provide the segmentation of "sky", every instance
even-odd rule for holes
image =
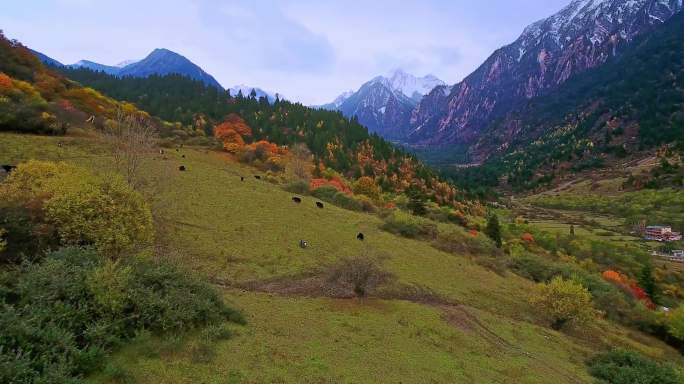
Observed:
[[[211,74],[226,88],[240,83],[259,87],[309,105],[328,103],[345,90],[354,90],[372,78],[399,68],[418,76],[433,74],[449,84],[457,83],[474,70],[496,49],[514,41],[526,26],[559,10],[571,0],[404,0],[162,0],[3,0],[0,27],[6,35],[65,64],[84,59],[110,65],[132,59],[142,59],[155,48],[166,48],[185,56]]]

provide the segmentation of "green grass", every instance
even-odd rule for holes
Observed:
[[[165,246],[166,254],[212,279],[232,284],[278,278],[287,279],[314,272],[342,258],[365,255],[381,260],[382,267],[395,275],[399,283],[421,286],[462,305],[469,313],[445,318],[444,308],[415,302],[373,299],[364,301],[306,297],[293,297],[225,289],[225,299],[247,313],[248,326],[233,326],[236,336],[210,346],[201,345],[201,335],[188,335],[180,340],[146,339],[123,349],[111,359],[140,383],[251,383],[274,382],[290,383],[459,382],[488,383],[590,383],[583,362],[602,342],[633,345],[654,355],[672,356],[671,350],[641,334],[638,340],[618,328],[600,323],[602,338],[569,336],[535,325],[538,321],[526,300],[533,283],[509,273],[502,277],[477,265],[468,257],[440,252],[425,241],[405,239],[379,229],[382,222],[377,216],[344,210],[327,203],[324,210],[315,207],[315,199],[304,195],[302,205],[291,202],[292,194],[252,175],[261,173],[228,159],[224,154],[197,148],[187,148],[155,156],[144,167],[144,191],[154,206],[159,241]],[[76,162],[102,172],[112,172],[111,161],[101,143],[89,136],[63,138],[0,134],[0,162],[13,164],[31,158]],[[104,375],[93,377],[94,382],[112,382]],[[306,250],[298,247],[300,238],[311,244]],[[366,234],[363,242],[356,240],[358,231]],[[192,355],[203,350],[201,362]],[[178,172],[178,165],[185,165],[188,171]],[[69,141],[68,145],[57,147],[58,141]]]
[[[248,317],[248,327],[235,327],[236,337],[214,345],[215,356],[212,364],[196,364],[191,354],[193,339],[185,340],[172,353],[160,356],[149,356],[150,341],[132,345],[121,352],[115,360],[118,365],[130,367],[136,383],[226,383],[233,379],[241,383],[436,383],[457,382],[480,383],[589,383],[589,377],[577,367],[584,363],[577,358],[579,351],[559,334],[524,323],[503,319],[471,308],[467,309],[485,327],[500,335],[501,339],[487,335],[485,329],[463,316],[455,320],[456,326],[445,322],[440,311],[434,308],[402,301],[309,299],[230,291],[226,295],[232,304],[244,309]],[[154,347],[165,351],[164,341],[156,339]],[[106,382],[104,377],[94,377],[93,382]]]

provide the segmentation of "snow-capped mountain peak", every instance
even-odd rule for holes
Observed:
[[[429,74],[423,77],[417,77],[411,74],[407,73],[401,69],[395,69],[389,73],[386,77],[379,77],[375,79],[379,79],[389,86],[389,88],[395,91],[400,91],[403,95],[416,101],[421,97],[429,92],[437,86],[446,84],[444,82],[433,75]]]

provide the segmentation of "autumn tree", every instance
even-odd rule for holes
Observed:
[[[591,295],[588,290],[579,283],[572,280],[566,280],[561,277],[555,277],[548,283],[542,283],[537,285],[534,289],[529,301],[537,310],[543,316],[549,320],[552,328],[558,330],[569,324],[581,325],[586,323],[596,316],[596,311],[592,308]]]
[[[356,181],[353,189],[354,193],[364,195],[376,200],[379,199],[381,193],[380,189],[372,178],[367,176],[363,176]]]
[[[498,248],[501,248],[502,244],[502,240],[501,229],[498,218],[497,214],[493,214],[489,216],[486,228],[485,227],[485,232],[495,243]]]
[[[30,161],[20,165],[0,186],[0,201],[32,211],[31,220],[40,225],[54,227],[62,245],[91,245],[104,253],[113,257],[118,257],[126,251],[149,243],[152,238],[152,217],[151,212],[143,197],[119,177],[99,177],[85,169],[64,163]]]
[[[117,110],[117,114],[115,120],[109,122],[106,126],[104,132],[104,136],[111,146],[115,164],[122,172],[128,184],[135,188],[140,186],[140,168],[144,162],[151,153],[157,141],[157,132],[151,121],[145,116],[136,112],[132,106],[125,105]]]
[[[285,167],[287,177],[291,180],[296,181],[303,181],[307,183],[310,181],[312,175],[313,165],[313,156],[311,152],[304,143],[297,143],[290,149]]]

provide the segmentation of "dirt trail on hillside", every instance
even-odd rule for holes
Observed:
[[[473,314],[468,306],[443,296],[425,287],[415,285],[393,284],[372,290],[364,299],[358,299],[351,290],[330,283],[322,273],[277,278],[243,283],[234,283],[213,278],[212,283],[222,288],[237,289],[248,291],[274,294],[293,297],[324,298],[347,300],[381,299],[386,300],[402,300],[429,306],[439,310],[444,321],[453,327],[464,333],[472,333],[492,346],[500,355],[508,355],[515,354],[524,356],[535,361],[535,364],[550,373],[564,377],[568,383],[583,383],[570,372],[547,365],[543,360],[525,351],[496,333]]]

